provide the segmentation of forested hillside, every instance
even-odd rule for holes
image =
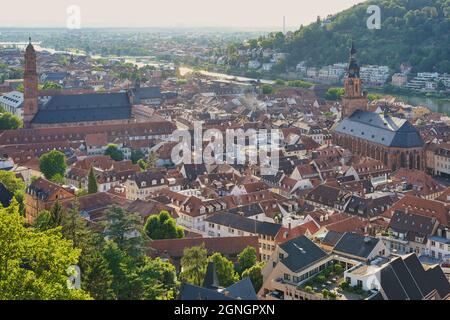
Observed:
[[[348,50],[352,37],[355,41],[358,51],[358,59],[361,63],[370,64],[387,65],[394,69],[398,69],[401,63],[410,63],[416,72],[427,71],[450,72],[450,0],[372,0],[354,6],[349,9],[325,19],[323,18],[307,26],[301,26],[299,30],[285,36],[281,33],[273,33],[268,36],[249,41],[252,46],[270,47],[289,54],[285,62],[287,67],[294,66],[301,61],[307,61],[309,65],[318,66],[326,65],[347,60],[348,56]],[[381,29],[368,30],[367,21],[370,15],[366,10],[370,4],[378,5],[381,9]]]

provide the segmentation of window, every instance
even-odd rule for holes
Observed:
[[[363,282],[361,280],[357,280],[357,285],[358,287],[362,287],[363,286]]]
[[[291,278],[289,274],[284,274],[284,280],[289,281],[290,281]]]

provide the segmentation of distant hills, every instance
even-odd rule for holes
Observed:
[[[303,26],[292,34],[273,33],[268,36],[252,40],[249,43],[264,47],[270,47],[289,54],[285,62],[287,67],[294,67],[299,61],[305,61],[312,66],[322,66],[340,62],[347,61],[350,42],[354,38],[358,53],[358,60],[363,64],[387,65],[397,71],[402,63],[409,63],[415,72],[428,71],[446,72],[450,74],[450,0],[372,0],[354,6],[349,9],[306,26]],[[368,30],[367,25],[367,20],[371,14],[367,13],[368,5],[378,5],[381,10],[381,29]]]

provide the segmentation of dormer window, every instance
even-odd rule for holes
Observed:
[[[157,180],[153,179],[155,180],[152,180],[152,185],[156,185],[157,184]]]
[[[146,182],[144,181],[142,182],[141,183],[141,187],[146,187]]]

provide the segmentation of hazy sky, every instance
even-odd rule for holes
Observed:
[[[210,26],[249,27],[281,27],[283,16],[286,16],[286,26],[297,27],[301,24],[306,24],[315,20],[318,15],[323,16],[343,10],[363,0],[164,0],[160,1],[156,0],[15,0],[13,1],[2,1],[0,12],[0,27],[66,27],[68,16],[66,12],[68,6],[77,5],[81,10],[81,27],[206,27]]]

